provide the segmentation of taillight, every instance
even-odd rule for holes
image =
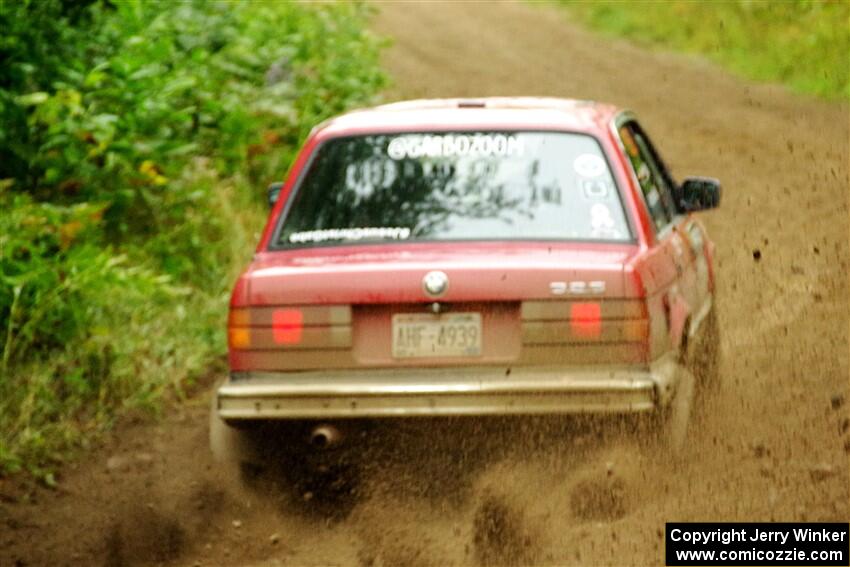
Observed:
[[[649,337],[649,323],[648,319],[635,319],[635,320],[622,321],[622,336],[623,340],[631,342],[645,342]]]
[[[250,348],[251,344],[250,319],[250,311],[247,309],[231,309],[229,313],[228,322],[228,342],[231,349],[245,349]]]
[[[297,344],[301,342],[302,338],[304,323],[303,312],[299,309],[274,309],[272,313],[272,323],[273,339],[275,343],[285,345]]]
[[[603,299],[598,301],[572,301],[568,300],[528,301],[522,303],[523,339],[524,344],[539,344],[628,343],[645,343],[649,336],[649,323],[645,301],[633,299]]]
[[[253,307],[231,309],[228,321],[228,342],[231,350],[269,351],[286,349],[305,350],[332,349],[347,348],[351,346],[351,307],[346,305],[316,306],[303,306]]]
[[[573,336],[580,338],[594,338],[600,336],[602,327],[601,308],[599,303],[576,302],[571,304],[570,313],[570,325]]]
[[[228,340],[230,348],[235,349],[245,349],[250,348],[251,344],[250,335],[250,329],[246,327],[244,328],[228,328]]]

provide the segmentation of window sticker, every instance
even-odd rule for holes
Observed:
[[[607,169],[605,162],[600,156],[592,154],[582,154],[577,157],[573,164],[575,172],[585,177],[597,177],[603,174]]]
[[[433,158],[458,156],[481,157],[503,157],[522,156],[525,150],[523,142],[519,137],[513,135],[497,134],[476,134],[472,135],[458,134],[448,134],[444,135],[414,135],[397,137],[391,140],[387,148],[387,153],[390,158],[397,160],[408,158]]]
[[[595,238],[606,239],[617,239],[622,237],[621,231],[616,227],[616,223],[612,217],[610,209],[605,204],[597,203],[592,206],[590,210],[591,220],[591,236]]]
[[[355,241],[373,239],[381,239],[404,240],[408,239],[411,234],[411,229],[404,227],[365,227],[363,228],[327,229],[297,232],[292,233],[289,237],[290,243],[313,243],[337,240],[350,240]]]
[[[599,203],[592,205],[590,210],[591,218],[591,228],[612,228],[615,226],[615,222],[611,215],[611,211],[606,205]]]
[[[609,186],[608,182],[601,180],[586,179],[582,181],[582,186],[585,197],[589,199],[604,199],[608,197],[609,191]]]

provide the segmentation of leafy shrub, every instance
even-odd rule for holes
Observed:
[[[224,353],[223,327],[230,285],[257,239],[264,217],[262,185],[281,177],[299,142],[315,123],[349,107],[368,102],[384,79],[377,66],[379,42],[363,30],[368,12],[359,4],[321,4],[218,2],[165,3],[146,0],[72,2],[26,0],[0,4],[0,60],[0,249],[0,473],[23,467],[43,476],[65,451],[125,407],[154,408],[166,389],[180,395],[187,383],[202,374]]]

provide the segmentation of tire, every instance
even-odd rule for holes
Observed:
[[[700,412],[705,401],[704,396],[717,388],[720,381],[720,333],[715,309],[712,309],[701,324],[697,337],[688,343],[677,371],[676,389],[672,398],[666,406],[659,409],[652,419],[653,436],[659,449],[668,456],[680,457],[687,451],[691,429],[700,416]]]
[[[701,391],[710,392],[716,390],[720,385],[721,335],[716,313],[716,308],[712,308],[701,325],[699,335],[688,355],[688,364],[697,379],[697,388]]]
[[[678,370],[678,376],[676,388],[672,397],[667,406],[659,409],[656,415],[656,429],[655,436],[661,450],[671,456],[680,456],[686,451],[694,409],[696,395],[696,377],[688,368],[682,365]]]

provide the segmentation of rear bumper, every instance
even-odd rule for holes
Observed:
[[[365,370],[322,372],[261,372],[235,373],[216,391],[216,405],[220,417],[227,421],[266,419],[309,419],[531,414],[628,413],[649,411],[664,403],[674,383],[677,365],[670,361],[661,361],[647,367],[597,368],[514,368],[509,372],[504,368],[453,368]]]

